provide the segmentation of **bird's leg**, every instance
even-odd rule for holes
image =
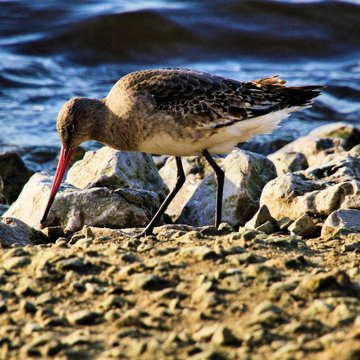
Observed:
[[[185,181],[185,175],[181,161],[181,157],[176,156],[175,158],[177,167],[177,177],[176,184],[172,191],[171,191],[163,202],[158,210],[150,222],[146,227],[140,234],[135,237],[140,238],[152,234],[153,229],[160,218],[164,213],[171,202],[183,185]]]
[[[223,188],[224,186],[224,172],[217,164],[206,149],[203,151],[203,155],[213,169],[216,175],[217,185],[216,211],[215,225],[217,229],[221,223],[222,209]]]

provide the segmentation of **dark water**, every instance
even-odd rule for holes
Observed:
[[[44,150],[52,149],[56,151],[60,144],[55,129],[56,115],[62,104],[72,96],[104,97],[117,79],[128,72],[144,68],[171,66],[193,68],[241,80],[247,80],[277,74],[288,80],[290,84],[327,84],[327,89],[312,108],[292,116],[272,136],[289,140],[306,133],[313,128],[329,122],[346,121],[360,126],[360,1],[268,1],[264,0],[232,1],[209,0],[205,1],[117,1],[113,0],[97,1],[44,1],[0,1],[0,147],[23,149],[25,153],[30,149],[35,150],[40,159]],[[261,137],[259,141],[266,141],[269,137]]]

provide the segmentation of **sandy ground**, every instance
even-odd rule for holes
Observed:
[[[359,239],[335,240],[312,239],[304,240],[299,237],[279,234],[270,235],[242,228],[237,233],[225,225],[220,232],[212,227],[194,229],[177,226],[164,226],[157,229],[157,235],[139,240],[130,238],[105,229],[87,228],[68,239],[60,237],[55,243],[5,249],[0,252],[0,359],[54,358],[59,359],[302,359],[360,359],[360,250]]]

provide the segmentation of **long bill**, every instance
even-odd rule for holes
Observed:
[[[60,185],[65,174],[75,149],[67,147],[66,145],[62,145],[61,152],[57,168],[52,186],[51,191],[47,205],[44,213],[42,218],[40,222],[42,229],[44,226],[50,209]]]

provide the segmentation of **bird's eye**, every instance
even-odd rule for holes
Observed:
[[[75,128],[75,126],[72,122],[71,124],[67,124],[65,128],[66,128],[66,132],[69,133],[73,133]]]

